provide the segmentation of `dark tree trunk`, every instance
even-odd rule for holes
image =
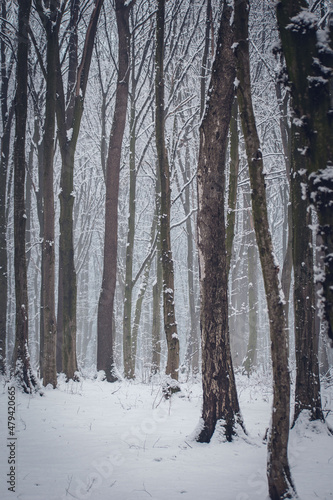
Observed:
[[[36,385],[36,381],[31,371],[28,347],[28,309],[27,276],[25,244],[25,225],[26,221],[24,193],[25,189],[25,173],[26,169],[25,160],[26,127],[27,115],[27,109],[28,49],[28,30],[31,5],[31,0],[18,0],[18,39],[16,80],[17,84],[15,102],[15,116],[16,120],[14,150],[14,244],[15,248],[14,257],[15,279],[16,317],[16,325],[15,344],[13,360],[16,378],[25,392],[32,392]]]
[[[306,17],[302,14],[309,8],[306,0],[281,0],[277,5],[277,15],[283,53],[285,57],[289,81],[288,85],[291,90],[294,121],[298,126],[303,139],[302,147],[295,154],[302,157],[303,167],[306,171],[307,196],[310,204],[314,204],[318,213],[319,225],[318,231],[323,239],[324,260],[323,297],[322,306],[327,322],[329,337],[333,339],[333,215],[332,207],[333,199],[333,127],[331,93],[332,77],[327,68],[333,68],[333,23],[329,25],[327,31],[328,44],[327,49],[323,50],[317,38],[318,25],[314,14],[309,13]]]
[[[161,249],[163,284],[163,299],[164,327],[167,343],[168,351],[166,371],[166,375],[178,381],[179,359],[179,341],[175,314],[174,293],[174,270],[171,246],[170,223],[171,200],[170,171],[165,141],[164,81],[164,40],[165,18],[165,0],[158,0],[158,4],[156,22],[156,47],[155,60],[156,64],[155,87],[155,121],[156,143],[157,154],[158,160],[157,164],[158,176],[161,188],[161,217],[160,221],[161,239]]]
[[[239,86],[238,87],[238,98],[250,175],[253,218],[256,237],[264,280],[270,325],[271,350],[273,370],[273,408],[268,447],[268,484],[270,499],[275,500],[283,498],[291,498],[295,494],[288,461],[287,450],[288,446],[290,403],[290,380],[288,368],[288,341],[279,278],[279,268],[275,260],[269,226],[267,210],[266,194],[262,155],[256,127],[251,94],[248,30],[249,4],[248,0],[243,2],[236,2],[235,7],[236,51]]]
[[[200,80],[200,117],[202,117],[204,113],[205,108],[206,94],[206,79],[208,71],[209,53],[210,38],[212,21],[212,11],[211,0],[207,0],[206,20],[205,33],[205,42],[202,61]]]
[[[318,354],[319,344],[319,333],[316,329],[315,320],[316,311],[315,302],[315,291],[313,261],[312,231],[309,226],[311,225],[311,212],[307,198],[303,196],[302,186],[306,185],[306,178],[304,174],[302,158],[297,154],[297,150],[303,142],[303,138],[292,125],[292,137],[293,147],[291,185],[292,229],[294,276],[294,311],[296,363],[295,406],[294,423],[303,410],[308,410],[310,420],[324,419],[321,406]]]
[[[56,342],[57,336],[55,306],[55,225],[53,179],[53,170],[55,129],[57,56],[59,23],[61,18],[58,8],[51,10],[49,16],[44,13],[42,4],[38,3],[38,9],[46,31],[47,39],[46,97],[44,133],[43,142],[44,149],[43,160],[43,182],[42,186],[43,200],[43,224],[42,267],[42,287],[43,327],[41,331],[41,370],[44,386],[50,384],[55,388],[57,383],[56,356]]]
[[[214,432],[217,421],[222,420],[226,439],[231,441],[236,431],[236,425],[241,420],[231,356],[228,323],[228,303],[227,292],[228,286],[225,236],[226,234],[224,208],[225,170],[227,142],[234,92],[234,82],[236,74],[234,53],[231,47],[233,43],[233,27],[231,23],[232,8],[225,3],[224,6],[219,31],[216,56],[214,61],[205,114],[200,129],[200,144],[198,166],[198,242],[200,277],[201,309],[200,320],[202,343],[203,408],[202,417],[204,426],[197,439],[201,442],[209,442]]]
[[[106,167],[106,192],[105,217],[104,262],[102,284],[98,307],[98,329],[97,352],[97,369],[105,371],[106,377],[109,382],[115,381],[113,344],[114,340],[113,323],[113,308],[116,283],[117,261],[118,204],[119,180],[122,144],[126,120],[129,80],[129,59],[130,43],[129,14],[132,3],[126,7],[124,0],[116,0],[116,12],[118,36],[118,80],[116,92],[116,99]]]
[[[72,0],[71,7],[69,57],[67,89],[67,99],[65,95],[60,62],[59,43],[57,47],[57,104],[56,108],[58,129],[58,136],[62,161],[61,177],[60,184],[61,190],[60,197],[60,208],[59,275],[58,298],[58,338],[57,353],[61,352],[62,360],[62,368],[68,379],[73,379],[77,370],[76,347],[76,321],[77,283],[74,262],[73,217],[74,198],[73,194],[74,160],[76,147],[80,129],[85,95],[97,26],[103,0],[96,0],[86,32],[81,61],[79,65],[77,55],[78,45],[77,30],[79,7],[79,0]],[[56,366],[60,365],[59,359]]]
[[[9,78],[6,60],[6,45],[4,40],[1,36],[0,45],[1,69],[1,86],[0,90],[1,102],[2,132],[1,139],[0,162],[0,374],[4,374],[6,370],[6,335],[7,313],[8,280],[7,271],[7,242],[6,238],[7,228],[6,203],[6,186],[9,157],[9,152],[11,128],[12,118],[13,114],[11,109],[8,109],[8,88]],[[1,30],[5,33],[5,23],[7,16],[6,0],[2,0],[1,5]]]

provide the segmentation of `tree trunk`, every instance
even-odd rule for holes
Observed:
[[[237,99],[235,96],[232,108],[232,113],[230,121],[230,169],[229,182],[228,205],[226,237],[227,265],[227,274],[229,275],[232,253],[235,228],[236,211],[237,201],[237,189],[239,166],[239,135],[237,123],[238,111],[238,106]]]
[[[310,204],[314,204],[318,213],[319,225],[318,232],[322,235],[325,255],[322,283],[323,289],[322,311],[327,322],[329,337],[333,339],[333,215],[332,207],[333,199],[333,129],[331,93],[332,77],[329,68],[333,68],[333,27],[332,22],[326,31],[327,43],[327,48],[323,49],[322,42],[318,43],[317,32],[319,28],[315,14],[311,14],[308,10],[308,3],[304,0],[281,0],[277,5],[277,15],[283,53],[285,57],[292,98],[292,105],[294,113],[294,121],[302,134],[303,141],[300,150],[294,153],[301,157],[306,174],[307,195]]]
[[[58,136],[62,161],[61,177],[60,184],[61,190],[60,197],[60,208],[59,275],[58,298],[58,338],[57,353],[61,352],[62,360],[62,368],[68,379],[74,378],[77,370],[76,347],[76,320],[77,286],[74,262],[73,219],[74,193],[73,194],[74,160],[76,147],[80,129],[85,95],[97,26],[103,0],[96,0],[90,18],[85,37],[81,62],[78,66],[77,54],[78,44],[77,32],[79,15],[79,0],[73,0],[71,5],[69,59],[67,89],[67,100],[65,97],[58,43],[57,50],[57,104],[56,108],[58,129]],[[60,365],[59,358],[56,366]]]
[[[205,42],[202,61],[200,79],[200,116],[202,119],[204,112],[205,108],[206,94],[206,78],[208,71],[209,52],[210,36],[212,21],[212,11],[211,0],[207,0],[206,20],[205,33]]]
[[[249,376],[253,370],[257,359],[257,340],[258,326],[257,322],[258,312],[258,278],[257,251],[253,229],[253,217],[251,211],[250,200],[248,200],[249,213],[248,214],[248,262],[248,292],[249,336],[246,357],[243,364],[245,373]]]
[[[303,172],[303,162],[297,153],[297,149],[303,144],[302,137],[297,132],[292,124],[292,137],[293,145],[291,185],[292,227],[293,251],[294,279],[294,311],[296,363],[295,406],[294,423],[303,410],[308,410],[310,420],[324,419],[321,406],[318,354],[319,344],[319,333],[316,329],[315,320],[316,311],[315,302],[315,292],[313,262],[313,252],[311,222],[311,212],[307,198],[303,196],[302,186],[306,184],[306,177]]]
[[[9,80],[7,71],[6,56],[6,44],[2,37],[0,41],[1,63],[1,87],[0,91],[1,99],[1,106],[2,128],[0,159],[0,374],[4,374],[6,370],[6,336],[7,314],[8,281],[7,268],[7,242],[6,238],[7,228],[6,203],[6,196],[7,176],[9,157],[10,138],[12,118],[12,111],[8,109],[8,86]],[[2,19],[1,26],[1,31],[5,33],[5,23],[7,16],[6,0],[2,0],[1,5],[1,15]]]
[[[167,343],[168,351],[166,371],[166,375],[178,381],[179,359],[179,340],[177,330],[177,325],[175,315],[174,292],[174,270],[171,246],[170,223],[171,198],[170,175],[170,171],[165,141],[165,137],[164,86],[164,43],[165,13],[165,0],[158,0],[158,4],[156,22],[156,48],[155,107],[156,147],[158,160],[157,164],[158,176],[161,187],[161,223],[160,221],[161,235],[162,269],[163,281],[163,298],[164,326]]]
[[[129,14],[132,3],[126,7],[124,0],[116,0],[116,12],[118,35],[118,77],[115,108],[110,138],[106,170],[106,193],[105,218],[104,265],[101,292],[98,307],[98,329],[97,352],[97,369],[105,371],[106,377],[109,382],[115,381],[116,377],[114,373],[113,333],[113,307],[116,284],[117,258],[118,204],[119,179],[122,143],[126,120],[129,79],[129,57],[130,45]]]
[[[36,385],[36,381],[31,371],[30,360],[28,349],[28,309],[27,276],[25,244],[25,224],[26,220],[24,195],[25,189],[25,149],[26,137],[28,74],[28,30],[31,5],[31,0],[18,0],[18,36],[17,59],[15,114],[16,121],[14,151],[14,244],[15,248],[14,257],[15,279],[16,317],[16,325],[15,344],[13,360],[16,378],[25,392],[31,393]]]
[[[129,206],[128,227],[126,251],[125,287],[123,319],[123,346],[124,368],[124,376],[127,378],[134,378],[135,374],[135,359],[133,359],[133,350],[134,346],[132,336],[132,303],[133,281],[132,275],[133,273],[133,257],[135,229],[136,203],[136,163],[135,159],[136,149],[136,119],[135,98],[136,84],[134,71],[136,66],[133,64],[131,76],[132,76],[131,95],[130,130],[130,155],[129,166],[130,170],[129,179],[130,184],[129,189]]]
[[[57,383],[56,356],[56,340],[57,334],[55,308],[55,237],[54,230],[55,218],[54,207],[53,174],[54,146],[55,137],[56,83],[58,32],[57,14],[53,12],[49,18],[43,18],[47,35],[47,72],[44,134],[43,177],[43,230],[42,263],[43,326],[41,343],[43,343],[42,357],[41,361],[43,381],[44,386],[50,384],[55,388]]]
[[[152,375],[159,373],[161,361],[161,296],[163,285],[161,254],[161,241],[160,224],[161,220],[160,191],[160,183],[157,175],[155,190],[156,220],[156,235],[157,241],[156,248],[157,246],[156,255],[156,279],[153,285],[153,310],[152,333],[152,367],[151,371]]]
[[[227,291],[228,287],[225,236],[226,231],[224,209],[225,171],[227,142],[234,92],[234,82],[236,74],[234,54],[232,49],[233,41],[233,28],[231,24],[232,7],[224,3],[218,38],[216,56],[213,64],[212,73],[205,114],[200,127],[200,144],[198,166],[198,239],[201,303],[200,323],[202,340],[203,422],[204,426],[197,439],[201,442],[209,442],[214,432],[217,421],[222,420],[226,440],[231,441],[236,432],[236,424],[241,423],[241,419],[232,364],[228,325],[228,306]]]
[[[248,30],[249,0],[242,2],[236,2],[235,7],[236,50],[237,66],[237,74],[239,82],[238,91],[239,105],[250,174],[252,206],[254,225],[264,280],[270,325],[271,350],[273,370],[273,406],[272,419],[268,447],[268,484],[270,499],[275,500],[283,498],[291,498],[295,494],[290,471],[287,454],[289,430],[290,398],[290,381],[288,367],[288,341],[279,278],[279,267],[275,260],[268,220],[265,184],[262,155],[256,127],[251,94]]]

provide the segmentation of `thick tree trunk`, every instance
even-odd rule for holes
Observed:
[[[292,124],[292,137],[293,147],[291,185],[292,229],[294,277],[294,311],[296,363],[295,406],[294,423],[303,410],[308,410],[310,420],[324,419],[321,406],[318,354],[319,344],[319,333],[316,329],[315,320],[316,311],[315,302],[315,291],[313,261],[313,252],[311,222],[311,213],[308,200],[302,193],[302,186],[306,185],[306,178],[304,174],[302,158],[297,154],[297,149],[301,146],[302,140]]]
[[[177,325],[175,315],[174,292],[174,270],[171,246],[170,223],[171,198],[170,175],[170,171],[165,141],[164,90],[164,48],[165,0],[158,0],[158,4],[156,22],[156,49],[155,106],[156,148],[158,160],[157,164],[158,176],[161,187],[161,223],[160,221],[163,285],[163,298],[164,326],[167,342],[168,351],[166,371],[166,375],[178,381],[179,359],[179,340],[177,330]]]
[[[198,167],[198,242],[200,275],[201,308],[200,321],[202,341],[203,427],[197,439],[201,442],[209,442],[214,432],[217,421],[222,420],[226,439],[231,441],[236,431],[235,426],[241,419],[231,358],[228,324],[228,306],[227,291],[228,287],[225,236],[224,193],[225,189],[225,169],[227,142],[234,92],[234,82],[236,74],[234,53],[232,49],[233,41],[233,27],[231,23],[232,8],[224,3],[218,38],[216,55],[212,70],[208,101],[200,129],[200,143]]]
[[[10,139],[12,116],[12,112],[8,110],[8,86],[9,80],[7,72],[6,55],[6,44],[2,37],[0,41],[1,73],[1,85],[0,92],[2,127],[0,158],[0,374],[4,374],[6,370],[6,336],[7,314],[8,279],[7,272],[7,242],[6,238],[7,234],[6,200],[7,172],[8,168]],[[5,33],[5,23],[7,16],[6,0],[2,0],[1,5],[1,15],[2,19],[1,26],[1,30]]]
[[[268,219],[265,184],[262,155],[256,127],[251,95],[248,31],[249,1],[235,3],[235,16],[236,38],[237,45],[236,52],[239,85],[238,90],[239,105],[249,167],[251,187],[252,209],[256,236],[264,280],[270,325],[271,350],[273,370],[273,408],[268,447],[268,483],[270,499],[275,500],[283,498],[291,498],[295,494],[289,466],[287,453],[289,432],[290,396],[290,380],[288,368],[288,341],[279,278],[279,268],[274,255]]]
[[[14,151],[14,244],[15,248],[14,255],[15,281],[16,315],[16,325],[15,344],[13,361],[16,378],[25,392],[32,392],[36,385],[36,381],[31,371],[28,347],[28,309],[27,276],[25,244],[25,224],[26,220],[24,195],[25,189],[25,151],[27,114],[28,44],[28,30],[31,5],[31,0],[18,0],[18,37],[17,62],[15,112],[16,121]]]
[[[44,234],[42,250],[43,255],[42,260],[42,272],[43,276],[42,283],[43,305],[43,357],[41,360],[44,386],[51,384],[56,387],[57,382],[56,359],[56,339],[57,333],[56,326],[55,303],[55,233],[54,225],[55,221],[54,204],[53,179],[53,167],[55,131],[56,72],[58,35],[57,32],[58,28],[53,19],[49,19],[47,28],[47,67],[46,100],[44,135],[43,199]]]
[[[122,144],[126,120],[129,79],[129,53],[130,47],[129,12],[131,7],[125,5],[124,0],[116,0],[116,11],[118,35],[118,78],[115,108],[110,138],[106,170],[106,189],[105,222],[104,263],[102,285],[98,308],[97,370],[104,370],[108,381],[112,382],[116,380],[114,372],[113,333],[113,308],[116,283],[117,261],[118,202],[119,178]]]
[[[327,323],[329,337],[333,339],[333,215],[332,207],[333,199],[333,129],[331,93],[332,78],[331,73],[333,65],[333,26],[331,22],[326,32],[327,42],[327,47],[323,48],[322,42],[318,40],[317,33],[319,29],[315,15],[308,12],[308,3],[304,0],[281,0],[277,5],[277,15],[283,53],[285,57],[292,98],[292,105],[294,113],[294,121],[302,134],[303,143],[301,148],[296,154],[301,157],[306,173],[307,196],[310,204],[314,204],[318,213],[319,225],[318,232],[322,236],[325,255],[324,261],[323,294],[322,307]]]

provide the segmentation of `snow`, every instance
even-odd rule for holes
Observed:
[[[285,27],[292,31],[306,33],[306,29],[314,29],[317,25],[317,19],[315,14],[308,11],[304,9],[299,14],[295,16],[290,19],[291,23]]]
[[[66,383],[60,378],[57,390],[45,388],[44,397],[25,395],[16,391],[16,494],[7,491],[6,474],[8,470],[7,426],[1,425],[1,484],[2,499],[43,500],[87,499],[100,500],[138,500],[151,498],[157,500],[202,500],[267,500],[266,461],[267,447],[263,440],[270,419],[272,395],[268,374],[255,374],[250,378],[238,374],[237,383],[241,408],[248,435],[241,435],[232,443],[222,442],[217,431],[210,444],[200,444],[191,439],[191,433],[199,431],[202,425],[201,416],[202,393],[200,382],[181,383],[181,393],[176,393],[169,400],[163,399],[160,381],[145,385],[138,382],[118,382],[110,384],[97,378]],[[291,431],[289,449],[291,471],[301,500],[326,499],[332,498],[333,442],[323,424],[309,423],[305,418]],[[1,421],[7,421],[8,388],[3,381],[0,395]],[[323,401],[331,409],[332,387],[325,390]],[[328,420],[332,426],[333,420],[330,414]]]

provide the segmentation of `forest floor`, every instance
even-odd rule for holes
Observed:
[[[241,435],[232,443],[223,442],[217,431],[210,444],[198,444],[192,438],[199,421],[202,401],[201,385],[200,381],[183,383],[181,392],[166,401],[162,396],[160,383],[119,382],[112,384],[96,379],[84,379],[79,382],[66,383],[60,376],[57,390],[46,388],[43,397],[36,395],[31,396],[16,392],[15,397],[16,406],[14,436],[10,437],[7,429],[8,413],[8,385],[2,380],[0,399],[0,495],[1,499],[44,500],[69,500],[73,499],[116,500],[265,500],[267,496],[266,466],[267,446],[263,439],[270,420],[272,393],[269,376],[256,374],[250,378],[238,374],[237,384],[241,408],[248,435]],[[301,500],[333,500],[333,436],[329,437],[326,425],[316,423],[309,424],[304,418],[290,433],[289,456],[293,479]],[[323,407],[333,410],[333,386],[326,383],[323,387]],[[10,472],[9,458],[15,458],[15,469],[11,470],[16,492],[8,491],[7,476]],[[333,428],[333,411],[328,414],[327,421]]]

